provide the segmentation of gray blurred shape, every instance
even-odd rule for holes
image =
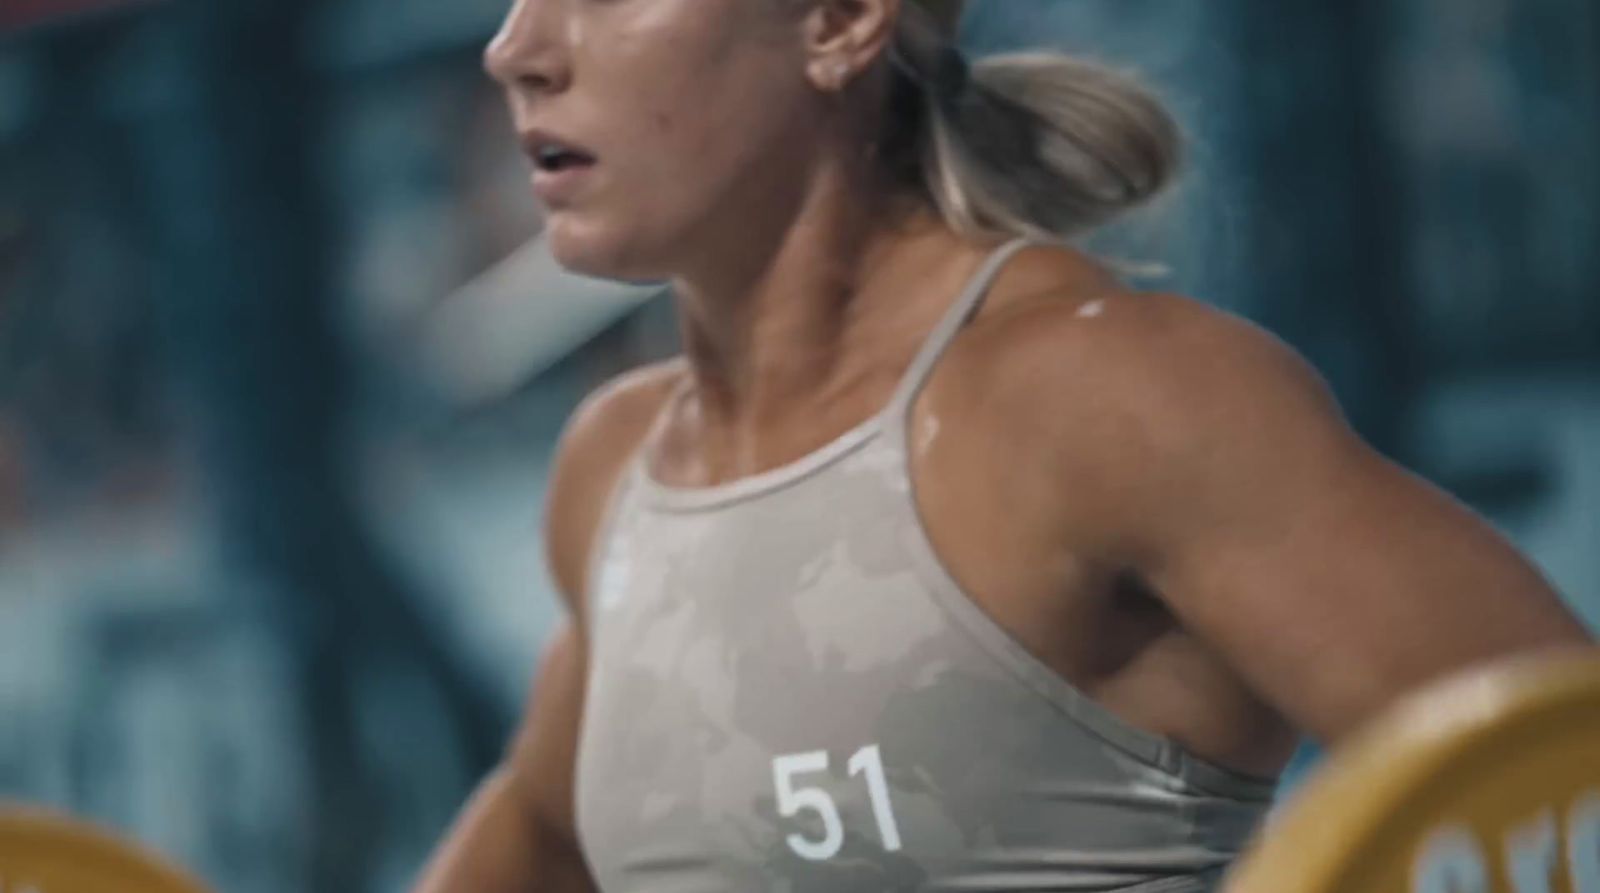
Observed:
[[[477,405],[505,397],[663,290],[661,285],[635,285],[574,275],[559,267],[542,234],[435,306],[428,315],[421,337],[421,362],[427,376],[457,405]]]

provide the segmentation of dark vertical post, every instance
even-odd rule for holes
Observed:
[[[349,453],[341,434],[350,376],[335,320],[337,296],[330,283],[332,238],[316,161],[322,138],[319,86],[302,52],[313,0],[193,0],[166,9],[180,97],[166,117],[148,120],[139,139],[173,358],[190,407],[210,499],[226,550],[259,584],[239,605],[275,627],[293,647],[308,744],[312,813],[306,817],[314,893],[351,893],[371,889],[388,807],[370,748],[373,736],[361,728],[363,678],[412,666],[440,692],[449,716],[415,716],[418,728],[452,726],[471,771],[484,771],[498,754],[506,720],[450,656],[405,583],[392,572],[367,535],[350,493]],[[404,750],[400,737],[380,745]]]
[[[1260,0],[1235,0],[1231,40],[1238,55],[1244,195],[1253,231],[1247,266],[1252,280],[1247,310],[1306,354],[1330,380],[1358,429],[1381,449],[1404,460],[1407,450],[1403,421],[1421,385],[1422,369],[1413,347],[1413,308],[1405,284],[1406,227],[1395,179],[1391,142],[1385,126],[1382,74],[1386,60],[1382,3],[1377,0],[1290,8]]]

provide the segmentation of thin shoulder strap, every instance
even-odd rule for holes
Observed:
[[[930,334],[911,363],[887,409],[892,421],[903,421],[914,402],[929,380],[939,360],[964,327],[978,312],[1003,268],[1018,252],[1037,243],[1033,239],[1022,237],[1010,241],[994,251],[971,279],[965,289]]]

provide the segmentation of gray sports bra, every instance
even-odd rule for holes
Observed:
[[[578,766],[578,820],[584,854],[604,893],[882,893],[886,891],[1209,891],[1271,804],[1273,785],[1201,762],[1163,738],[1132,728],[1092,702],[1025,650],[966,596],[939,561],[918,518],[905,443],[911,407],[939,358],[977,308],[1004,263],[1028,242],[1003,246],[987,262],[930,337],[886,410],[823,448],[785,467],[717,487],[679,490],[654,482],[637,459],[623,476],[595,548],[590,597],[590,670]]]

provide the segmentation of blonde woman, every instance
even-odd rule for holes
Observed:
[[[578,274],[674,283],[685,355],[606,386],[575,414],[560,449],[547,521],[549,562],[572,618],[544,661],[521,733],[441,848],[419,887],[426,893],[749,891],[1210,891],[1267,810],[1275,778],[1303,732],[1331,742],[1418,683],[1492,656],[1587,642],[1587,634],[1527,562],[1465,509],[1377,456],[1351,433],[1317,377],[1281,344],[1250,325],[1175,294],[1135,293],[1066,241],[1155,195],[1175,175],[1179,135],[1157,100],[1114,72],[1050,53],[966,60],[951,42],[958,5],[888,0],[519,0],[487,55],[531,160],[555,259]]]

